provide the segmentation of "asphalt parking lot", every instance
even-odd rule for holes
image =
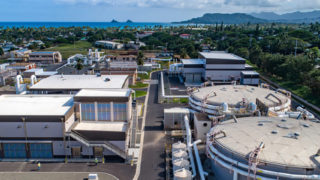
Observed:
[[[61,162],[55,163],[41,163],[41,168],[39,172],[37,169],[37,164],[32,162],[0,162],[0,173],[5,174],[7,178],[12,174],[12,178],[9,178],[5,180],[11,179],[15,179],[13,177],[18,177],[17,173],[51,173],[55,174],[55,173],[84,172],[98,172],[111,174],[119,179],[124,180],[130,180],[133,178],[135,171],[135,167],[124,163],[119,162],[112,163],[112,162],[104,164],[100,163],[96,165],[92,163],[59,163]],[[62,180],[64,180],[60,178],[56,178]],[[2,177],[0,175],[0,180]],[[16,179],[19,180],[21,179]]]

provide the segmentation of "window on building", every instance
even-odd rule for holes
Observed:
[[[127,120],[127,107],[126,103],[114,103],[113,106],[114,116],[114,120],[117,121],[123,121]]]
[[[94,121],[95,119],[95,105],[93,104],[88,104],[84,103],[86,104],[81,104],[81,116],[82,120],[87,121]]]
[[[98,104],[98,120],[101,121],[110,121],[111,119],[111,108],[110,104]]]

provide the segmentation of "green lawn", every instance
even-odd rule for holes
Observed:
[[[141,97],[146,96],[147,92],[145,91],[136,90],[135,93],[136,91],[136,98],[137,98]]]
[[[147,76],[147,74],[138,74],[138,76],[140,79],[141,80],[150,79],[150,73],[149,71]]]
[[[40,51],[58,51],[62,54],[62,58],[65,59],[66,59],[75,54],[86,54],[88,53],[88,49],[92,48],[92,44],[90,42],[86,41],[76,41],[75,44],[60,44],[54,47],[48,48]]]
[[[134,85],[130,85],[129,88],[144,88],[148,87],[148,84],[145,84],[141,82],[136,82],[136,84]]]

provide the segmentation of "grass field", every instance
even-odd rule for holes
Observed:
[[[148,87],[148,84],[145,84],[141,82],[136,82],[136,84],[134,85],[130,85],[129,88],[144,88]]]
[[[141,97],[146,96],[147,92],[145,91],[141,91],[137,90],[135,91],[136,93],[136,98],[137,98]]]
[[[75,54],[86,54],[88,53],[88,49],[92,48],[92,44],[87,41],[76,41],[75,44],[60,44],[54,47],[48,48],[41,51],[58,51],[62,54],[62,58],[65,59],[66,59]]]

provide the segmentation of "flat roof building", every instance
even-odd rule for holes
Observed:
[[[105,48],[110,49],[122,49],[124,45],[123,44],[111,41],[108,41],[102,40],[100,41],[96,41],[95,44],[96,46]]]
[[[239,80],[241,71],[242,71],[246,70],[245,63],[245,59],[233,54],[224,52],[222,51],[214,51],[210,52],[201,52],[199,53],[200,57],[201,58],[205,59],[206,63],[205,70],[205,80],[222,81]]]
[[[96,75],[54,75],[47,78],[43,79],[34,85],[30,87],[30,91],[34,93],[59,93],[68,94],[72,93],[72,94],[76,93],[82,89],[113,89],[117,88],[119,89],[128,87],[128,80],[127,82],[128,76],[126,75],[100,75],[102,76]]]
[[[86,158],[93,157],[100,158],[111,155],[117,155],[124,159],[128,157],[127,153],[129,148],[136,146],[130,140],[130,135],[135,136],[135,130],[129,127],[133,120],[132,113],[132,100],[131,89],[83,89],[75,95],[50,95],[46,94],[40,95],[29,94],[25,95],[4,95],[0,96],[0,147],[0,158],[13,159],[20,159],[23,161],[28,158],[36,159],[65,158]]]

